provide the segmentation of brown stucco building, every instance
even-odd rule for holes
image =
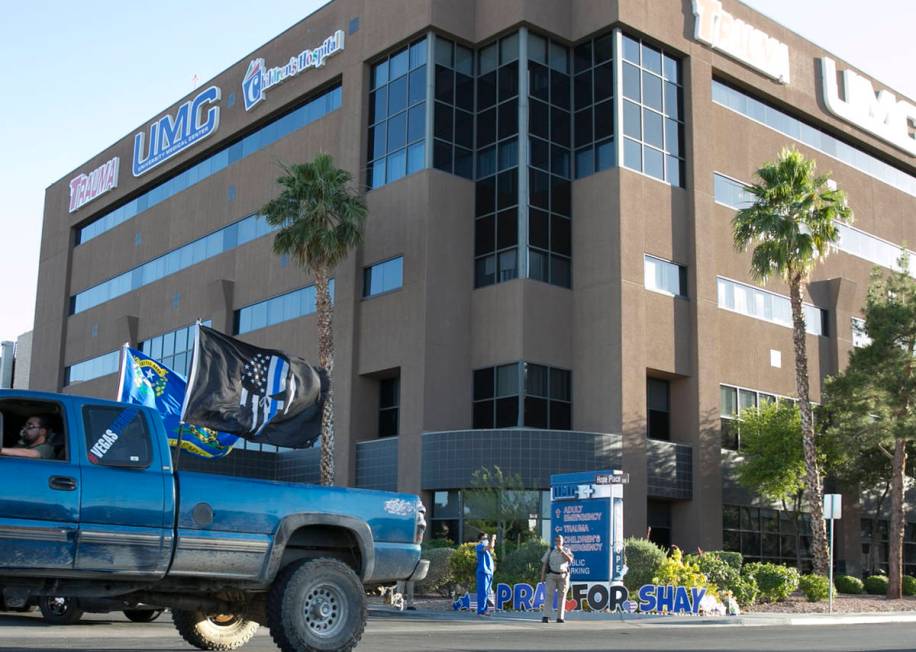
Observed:
[[[312,281],[273,251],[258,209],[277,192],[278,162],[296,163],[327,151],[369,192],[365,242],[334,274],[338,482],[425,493],[436,533],[469,537],[475,506],[462,494],[480,465],[498,465],[525,482],[530,527],[541,528],[550,473],[610,467],[627,471],[626,531],[689,547],[742,549],[748,557],[794,561],[792,523],[736,488],[731,472],[741,432],[734,418],[742,407],[795,393],[786,287],[775,280],[762,289],[749,280],[749,256],[734,252],[729,223],[756,168],[793,144],[847,191],[856,227],[844,227],[841,248],[818,267],[806,294],[812,399],[818,400],[823,377],[842,367],[853,344],[872,266],[892,266],[901,245],[916,241],[916,167],[913,113],[902,97],[882,96],[878,120],[866,114],[882,83],[844,73],[854,68],[735,0],[566,0],[334,0],[47,188],[30,383],[36,389],[113,396],[119,345],[128,341],[180,371],[188,365],[191,326],[198,318],[248,341],[317,359]],[[305,481],[316,477],[316,451],[239,450],[213,469]],[[852,572],[862,565],[862,543],[859,497],[848,497],[838,555]],[[907,559],[916,562],[916,541],[908,539]]]

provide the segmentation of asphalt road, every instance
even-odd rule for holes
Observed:
[[[916,627],[913,623],[850,626],[766,627],[658,624],[582,622],[543,625],[536,621],[481,620],[469,615],[467,621],[430,621],[415,619],[371,618],[358,652],[568,651],[573,652],[598,650],[721,651],[799,652],[832,651],[860,652],[869,651],[894,652],[916,650]],[[83,623],[68,627],[46,626],[36,615],[0,615],[0,651],[66,650],[83,652],[140,650],[186,652],[195,649],[183,642],[174,630],[167,614],[152,624],[132,624],[119,615],[88,615]],[[244,650],[262,652],[276,650],[266,630],[262,629]]]

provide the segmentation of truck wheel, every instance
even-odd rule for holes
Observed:
[[[44,620],[50,624],[63,625],[71,625],[79,622],[84,612],[79,608],[78,603],[75,599],[62,597],[51,597],[46,596],[39,598],[38,602],[40,610]]]
[[[259,628],[259,624],[232,614],[216,615],[209,615],[199,610],[180,610],[174,609],[172,613],[173,622],[177,630],[185,641],[202,650],[210,650],[223,651],[238,649],[247,643],[254,635]]]
[[[268,622],[272,638],[283,652],[348,652],[357,645],[363,633],[367,618],[366,596],[361,582],[352,569],[338,560],[324,558],[312,560],[302,560],[286,567],[276,579],[268,596]]]
[[[154,609],[126,609],[123,612],[126,617],[133,622],[142,623],[148,623],[155,620],[162,614],[162,610]]]

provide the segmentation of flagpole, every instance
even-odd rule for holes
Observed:
[[[182,436],[185,425],[184,417],[187,408],[188,398],[192,386],[196,379],[199,354],[201,321],[199,318],[195,324],[195,337],[191,369],[186,387],[185,395],[182,406],[181,417],[179,424],[177,442],[178,450],[176,454],[174,463],[175,471],[178,470],[182,447]]]

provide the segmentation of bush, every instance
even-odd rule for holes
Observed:
[[[858,595],[864,593],[864,586],[862,580],[852,576],[844,575],[835,577],[835,585],[838,592],[845,594]]]
[[[806,597],[809,602],[819,602],[828,598],[829,592],[829,579],[824,576],[813,574],[808,574],[801,577],[799,581],[799,587]]]
[[[450,567],[450,558],[455,554],[455,548],[436,547],[425,551],[422,557],[429,560],[430,564],[426,578],[417,584],[415,590],[419,594],[438,594],[444,596],[449,596],[453,583]]]
[[[902,587],[903,595],[908,596],[912,596],[916,595],[916,577],[904,575],[903,578],[903,585]]]
[[[752,563],[744,565],[742,573],[745,577],[751,578],[755,581],[759,591],[759,599],[763,602],[782,602],[799,587],[799,572],[795,569],[771,563]]]
[[[709,595],[718,598],[718,593],[716,585],[708,580],[706,576],[700,569],[697,563],[689,558],[684,560],[681,550],[675,546],[671,550],[670,554],[663,562],[658,573],[652,578],[652,583],[659,585],[677,585],[685,587],[691,587],[706,588]]]
[[[751,578],[743,577],[735,567],[724,559],[716,552],[709,552],[690,556],[687,560],[696,564],[699,569],[706,577],[708,581],[716,586],[720,594],[724,591],[730,592],[741,607],[745,607],[751,605],[755,602],[758,591],[755,581]]]
[[[665,550],[647,539],[635,538],[627,538],[625,542],[625,558],[628,569],[624,579],[625,586],[632,594],[642,586],[651,583],[653,578],[657,575],[666,558]]]
[[[707,551],[700,556],[711,555],[717,557],[739,572],[741,571],[743,561],[743,557],[740,552],[730,551]]]
[[[430,550],[444,548],[450,548],[454,549],[455,545],[452,540],[444,538],[434,538],[423,541],[421,546],[424,553]]]
[[[881,575],[874,575],[866,578],[864,582],[864,587],[867,593],[873,595],[886,595],[888,586],[888,577]]]
[[[453,582],[460,587],[459,591],[464,590],[470,591],[473,587],[475,582],[476,568],[477,563],[476,558],[476,544],[472,542],[468,542],[459,546],[449,558],[449,568]]]
[[[515,549],[507,553],[500,566],[497,576],[498,581],[512,585],[518,583],[527,583],[535,586],[540,578],[540,573],[542,566],[542,558],[548,547],[546,543],[539,541],[529,541],[521,544]]]

